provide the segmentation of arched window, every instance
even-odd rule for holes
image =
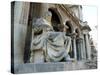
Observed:
[[[66,35],[69,35],[74,32],[72,31],[74,30],[72,25],[71,22],[72,21],[68,21],[64,24],[69,28],[66,30]]]
[[[52,25],[54,30],[56,31],[60,31],[61,27],[62,27],[61,24],[60,19],[57,13],[55,8],[49,8],[48,10],[52,13],[51,22]]]

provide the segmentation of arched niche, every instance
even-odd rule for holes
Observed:
[[[80,31],[77,27],[75,30],[76,35],[77,33],[76,37],[77,39],[80,35]]]
[[[48,11],[50,11],[52,15],[51,19],[51,23],[53,27],[54,31],[60,31],[61,27],[63,28],[63,25],[60,13],[58,12],[56,8],[49,8]]]
[[[74,32],[74,28],[71,22],[72,21],[67,21],[65,24],[68,28],[66,32],[66,34],[70,34]]]

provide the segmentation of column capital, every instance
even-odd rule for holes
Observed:
[[[84,38],[79,38],[81,37],[77,38],[77,42],[78,42],[82,43],[83,39]]]
[[[78,33],[73,32],[75,33],[72,33],[71,37],[72,35],[72,38],[76,38],[77,34]]]
[[[85,34],[89,34],[90,31],[86,30],[82,30],[82,33]]]

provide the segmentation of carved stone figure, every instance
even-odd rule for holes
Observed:
[[[70,59],[70,58],[68,54],[69,48],[70,50],[71,39],[68,37],[66,37],[64,32],[48,32],[49,36],[47,39],[47,47],[46,52],[47,50],[46,56],[46,58],[47,56],[46,61],[51,61],[55,62],[59,61],[64,60],[66,61]]]
[[[68,54],[68,50],[69,52],[71,42],[71,38],[65,35],[65,32],[54,32],[52,26],[50,26],[48,22],[44,19],[43,18],[39,18],[33,26],[32,42],[31,45],[31,53],[30,62],[36,63],[47,62],[55,62],[59,61],[64,60],[66,61],[70,59],[69,55]]]

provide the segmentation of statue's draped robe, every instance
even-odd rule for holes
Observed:
[[[50,31],[52,32],[46,32],[36,36],[34,36],[32,41],[31,48],[32,51],[40,49],[43,50],[45,59],[47,61],[52,61],[56,62],[57,61],[61,61],[64,57],[66,60],[69,59],[68,53],[70,48],[71,41],[70,37],[66,36],[64,32],[56,32]]]

